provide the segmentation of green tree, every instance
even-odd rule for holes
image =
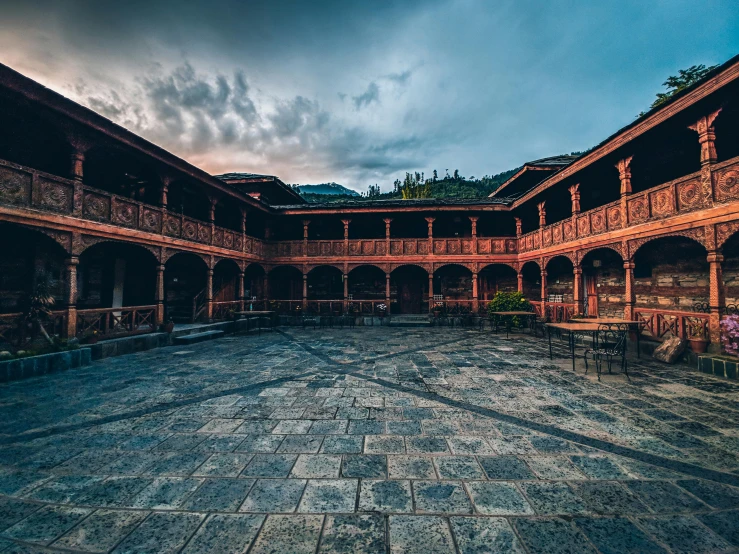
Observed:
[[[717,66],[711,66],[707,67],[702,64],[698,65],[694,65],[686,69],[682,69],[678,71],[678,75],[669,76],[663,84],[667,88],[667,92],[661,92],[656,94],[656,99],[649,108],[655,108],[665,103],[672,97],[679,92],[692,85],[700,80]]]

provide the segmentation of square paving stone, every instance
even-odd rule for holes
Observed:
[[[245,437],[242,435],[214,435],[208,437],[196,447],[192,450],[198,452],[232,452],[238,445],[242,443]]]
[[[535,514],[532,508],[514,484],[501,482],[470,482],[466,484],[469,491],[476,509],[479,513],[487,515],[512,515]]]
[[[314,422],[310,429],[310,434],[328,435],[335,434],[341,434],[345,433],[348,425],[348,420],[319,420]]]
[[[340,515],[334,516],[328,515],[326,519],[318,553],[333,554],[360,553],[375,554],[382,554],[386,553],[385,525],[382,517],[373,515]]]
[[[238,452],[255,453],[274,453],[280,445],[284,438],[284,435],[248,435],[240,445],[234,450]]]
[[[161,433],[157,434],[135,435],[124,441],[119,444],[118,448],[122,450],[148,450],[153,448],[160,444],[170,437],[171,433]]]
[[[182,453],[171,453],[166,455],[166,457],[159,460],[150,465],[143,474],[155,476],[160,475],[183,476],[189,476],[203,463],[210,457],[207,453],[184,452]]]
[[[502,455],[510,455],[537,454],[536,450],[526,438],[522,437],[509,436],[505,436],[502,438],[490,438],[488,441],[496,452]]]
[[[230,515],[216,514],[209,517],[198,530],[182,552],[182,554],[229,554],[245,552],[254,540],[265,518],[263,515],[240,514]]]
[[[454,545],[450,530],[446,519],[438,516],[417,516],[391,515],[389,519],[390,553],[395,554],[448,554],[454,551]]]
[[[114,549],[114,554],[121,554],[134,552],[138,554],[165,554],[178,552],[195,532],[205,517],[204,515],[189,513],[153,513]]]
[[[362,453],[364,442],[364,437],[360,435],[333,435],[331,436],[327,436],[323,441],[321,448],[321,453],[334,454],[341,454]]]
[[[696,518],[720,536],[735,546],[739,548],[739,526],[736,521],[739,521],[739,511],[730,511],[728,512],[719,512],[697,515]]]
[[[418,436],[412,437],[406,437],[406,446],[408,454],[413,453],[438,454],[450,453],[449,452],[446,441],[443,437]]]
[[[493,457],[481,457],[477,459],[490,480],[528,480],[537,478],[526,463],[519,458],[510,456],[497,456]]]
[[[377,435],[385,433],[386,427],[385,422],[381,421],[359,420],[351,420],[349,424],[347,432],[350,434],[363,435]]]
[[[528,440],[539,452],[546,453],[578,453],[579,449],[572,443],[555,437],[547,436],[531,436]]]
[[[460,554],[484,554],[494,552],[517,554],[524,554],[524,551],[511,527],[504,518],[486,517],[451,517],[450,522]]]
[[[210,476],[233,477],[238,476],[252,458],[252,454],[236,453],[216,453],[209,458],[192,474],[195,476]]]
[[[64,504],[70,503],[80,495],[84,489],[103,480],[103,477],[97,477],[73,475],[64,475],[66,476],[56,477],[43,483],[28,494],[26,498],[48,502]]]
[[[724,540],[690,516],[675,516],[643,518],[638,519],[639,524],[657,539],[665,544],[676,554],[697,554],[718,552],[728,550],[731,546]]]
[[[294,512],[306,486],[307,481],[303,479],[259,479],[252,488],[239,510],[243,512],[261,512],[265,513],[276,512]]]
[[[557,514],[570,515],[587,513],[588,509],[582,499],[571,490],[566,483],[558,482],[525,482],[520,485],[527,498],[538,514],[546,515],[553,514]]]
[[[649,509],[632,493],[617,482],[597,481],[586,481],[584,482],[570,483],[570,487],[583,499],[588,507],[596,514],[620,514],[633,515],[649,513]]]
[[[183,505],[183,509],[195,511],[236,511],[242,503],[251,487],[254,483],[254,479],[207,479],[186,501]]]
[[[477,437],[450,437],[448,441],[454,454],[471,455],[492,455],[496,453],[489,444],[481,438]]]
[[[275,420],[256,419],[254,420],[245,420],[242,424],[235,432],[240,434],[257,435],[271,433],[277,423]]]
[[[145,519],[148,514],[144,512],[104,510],[97,510],[61,538],[55,542],[54,546],[93,552],[106,552],[112,548],[122,539],[135,529],[138,524]]]
[[[294,465],[290,474],[291,477],[306,478],[338,478],[341,466],[341,456],[336,455],[316,454],[301,454]]]
[[[484,475],[479,465],[473,456],[442,456],[433,458],[438,474],[441,479],[484,479]]]
[[[340,474],[344,477],[355,478],[385,478],[387,475],[387,458],[383,455],[355,455],[351,454],[343,456],[343,461]]]
[[[628,479],[628,476],[624,470],[617,465],[614,461],[607,457],[570,456],[570,459],[577,468],[586,475],[594,479]]]
[[[129,477],[111,477],[103,481],[99,481],[92,484],[80,492],[75,499],[75,503],[79,505],[103,506],[108,507],[117,507],[125,505],[126,501],[149,485],[153,481],[151,478]]]
[[[244,477],[274,477],[276,478],[288,476],[298,456],[294,454],[256,454],[241,474]]]
[[[313,422],[310,420],[282,420],[276,425],[272,431],[273,434],[294,435],[307,434]]]
[[[189,495],[197,489],[203,481],[203,479],[166,477],[156,479],[129,501],[131,507],[151,509],[175,509],[180,507]]]
[[[532,553],[561,554],[595,554],[596,550],[590,545],[584,535],[569,522],[558,518],[547,519],[531,518],[518,518],[514,520],[514,525],[523,543]]]
[[[365,452],[370,453],[401,454],[405,453],[405,443],[402,436],[384,435],[368,435],[365,440]]]
[[[324,437],[320,435],[287,435],[277,449],[277,453],[317,453],[319,450],[324,439]]]
[[[243,424],[245,420],[241,419],[229,419],[217,418],[211,420],[198,430],[199,433],[220,433],[225,434],[233,432]]]
[[[156,450],[172,451],[188,451],[193,449],[199,445],[206,438],[204,435],[192,434],[175,434],[159,444],[156,448]]]
[[[529,466],[536,474],[539,478],[549,480],[584,480],[588,478],[577,469],[574,466],[567,458],[559,457],[528,457],[526,460]]]
[[[10,538],[33,543],[48,544],[71,528],[81,520],[92,512],[92,510],[79,508],[73,508],[61,506],[45,506],[4,531],[3,535]]]
[[[461,483],[445,481],[413,481],[413,487],[416,509],[418,513],[468,514],[472,512],[472,505]]]
[[[410,456],[391,456],[387,457],[389,476],[392,479],[436,479],[437,475],[435,471],[430,457]]]
[[[387,421],[387,430],[388,434],[397,435],[421,435],[423,431],[422,430],[420,421]]]
[[[651,509],[657,513],[669,513],[688,512],[704,510],[706,505],[691,496],[673,484],[665,481],[631,481],[624,484],[634,493]]]
[[[0,531],[18,522],[40,508],[39,504],[24,501],[6,497],[0,497]]]
[[[576,524],[599,550],[603,554],[653,554],[666,553],[667,551],[657,544],[632,522],[625,518],[579,518],[575,520]]]
[[[720,509],[739,508],[739,489],[707,481],[697,480],[684,480],[678,481],[678,485],[714,508]]]
[[[302,554],[314,554],[317,547],[324,517],[320,515],[269,515],[266,520],[249,554],[275,554],[279,553]]]
[[[412,512],[413,509],[412,504],[411,487],[409,481],[391,481],[381,480],[377,481],[367,480],[362,480],[359,505],[359,510],[366,512],[399,513]]]
[[[341,512],[346,513],[355,511],[358,483],[357,479],[338,479],[334,480],[309,480],[298,509],[299,512],[308,513],[334,513]]]

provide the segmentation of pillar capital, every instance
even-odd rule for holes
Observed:
[[[579,188],[580,184],[577,183],[570,186],[568,190],[569,190],[571,198],[572,211],[572,215],[576,215],[580,213],[580,195]]]
[[[715,133],[713,125],[716,118],[723,108],[720,108],[698,119],[694,124],[689,126],[688,128],[697,132],[700,146],[701,146],[701,164],[714,163],[717,159],[717,155],[715,147]]]
[[[716,250],[718,251],[709,251],[707,255],[707,261],[710,263],[721,263],[724,261],[724,257],[720,250]]]
[[[619,178],[621,185],[620,191],[622,196],[631,194],[632,190],[631,179],[631,170],[630,166],[633,156],[629,156],[620,160],[619,160],[615,166],[619,173]]]
[[[428,225],[432,225],[435,220],[435,218],[433,217],[425,217],[424,219],[427,221]]]
[[[623,262],[623,265],[624,269],[631,270],[632,270],[635,268],[635,264],[633,260],[627,260]]]
[[[521,218],[517,217],[515,217],[516,235],[517,237],[522,235],[522,222]]]

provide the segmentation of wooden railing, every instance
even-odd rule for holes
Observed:
[[[16,348],[21,348],[29,338],[35,336],[37,332],[32,323],[25,320],[22,313],[9,313],[5,314],[0,314],[0,344],[6,343]],[[66,328],[66,323],[67,313],[64,311],[53,311],[48,318],[41,320],[41,323],[46,331],[51,337],[64,335]]]
[[[369,316],[370,315],[379,315],[380,313],[379,306],[385,306],[384,314],[387,314],[389,308],[385,300],[352,300],[348,301],[348,313],[352,314]]]
[[[302,300],[268,300],[268,310],[274,311],[277,315],[300,315],[302,312]]]
[[[654,339],[661,341],[668,332],[682,339],[703,338],[709,338],[708,326],[709,322],[709,314],[703,313],[676,311],[644,308],[634,309],[635,319],[643,323],[642,334]]]
[[[574,316],[576,305],[571,303],[549,302],[544,302],[543,311],[541,302],[532,301],[531,303],[538,317],[546,319],[551,322],[567,322]]]
[[[337,299],[329,299],[325,300],[307,300],[307,306],[306,313],[314,315],[339,315],[343,314],[344,308],[344,301]]]
[[[212,320],[219,321],[232,319],[234,312],[243,311],[243,301],[236,300],[234,301],[221,301],[212,303]]]
[[[77,336],[83,338],[95,335],[100,337],[121,336],[156,331],[156,306],[134,306],[129,307],[77,310]]]
[[[183,216],[164,209],[110,193],[67,179],[5,161],[0,159],[0,204],[27,207],[48,212],[64,214],[79,218],[186,240],[259,256],[263,256],[264,248],[262,241],[235,231]]]
[[[446,314],[451,315],[464,315],[473,313],[475,305],[475,302],[480,302],[470,299],[442,299],[442,300],[433,300],[431,311],[433,312],[437,309]]]

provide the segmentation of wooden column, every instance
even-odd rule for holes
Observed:
[[[165,176],[161,178],[159,203],[160,207],[166,210],[168,206],[168,192],[171,181],[170,177]]]
[[[579,183],[573,185],[569,187],[569,191],[571,196],[571,212],[574,217],[579,214],[581,210],[580,207],[580,200]]]
[[[429,274],[429,292],[428,296],[429,306],[429,311],[430,313],[433,309],[434,303],[433,271],[432,270]]]
[[[542,316],[546,318],[546,312],[545,312],[547,296],[547,272],[544,268],[541,271],[541,300]]]
[[[307,256],[308,254],[308,232],[310,221],[308,220],[303,220],[303,256]]]
[[[385,297],[385,301],[387,309],[387,314],[390,314],[391,290],[391,277],[390,273],[386,273],[386,278]]]
[[[542,202],[537,205],[539,217],[539,242],[540,248],[543,248],[543,228],[546,224],[546,213],[545,202]]]
[[[302,303],[302,307],[304,314],[307,309],[308,299],[307,300],[308,292],[308,275],[304,271],[303,276],[303,286]]]
[[[247,212],[244,207],[240,208],[241,218],[240,227],[242,238],[242,250],[246,249],[245,248],[246,242],[246,224]]]
[[[623,265],[625,272],[625,298],[624,319],[631,320],[636,320],[635,311],[636,298],[634,284],[634,273],[635,265],[632,260],[626,260]]]
[[[517,271],[517,288],[518,292],[523,293],[523,275],[521,271]]]
[[[629,156],[629,157],[619,160],[615,167],[616,167],[619,173],[621,202],[621,210],[624,227],[628,225],[629,223],[627,200],[628,196],[632,194],[631,175],[631,171],[630,166],[633,156]],[[577,232],[577,228],[575,228],[575,232]]]
[[[243,311],[245,310],[245,272],[241,269],[238,274],[237,289],[237,298],[240,304],[240,310]]]
[[[713,205],[714,201],[713,165],[717,162],[717,154],[715,146],[715,132],[713,124],[722,109],[718,109],[710,114],[703,116],[694,124],[688,127],[698,133],[698,138],[701,150],[700,154],[701,170],[701,189],[705,208]]]
[[[582,315],[583,311],[582,284],[582,268],[579,264],[573,266],[573,277],[574,289],[573,293],[575,306],[575,315]]]
[[[469,216],[471,223],[471,230],[473,242],[473,253],[478,255],[477,227],[477,223],[480,217],[474,216]]]
[[[428,255],[431,256],[433,255],[433,223],[436,219],[432,217],[426,217],[425,220],[427,221],[428,231]]]
[[[473,298],[472,313],[478,313],[478,298],[479,294],[478,289],[478,273],[473,271],[472,276],[472,294]]]
[[[342,221],[344,228],[344,256],[349,256],[349,225],[351,220],[347,219]],[[347,309],[347,295],[345,291],[344,313]],[[346,279],[345,282],[346,284]]]
[[[67,315],[66,334],[67,338],[75,338],[77,331],[77,312],[76,308],[77,296],[77,267],[80,259],[76,256],[71,256],[65,260],[66,311]]]
[[[265,308],[263,309],[268,309],[268,307],[267,303],[269,299],[269,286],[268,273],[265,269],[265,274],[263,280],[263,300],[265,300]]]
[[[516,217],[513,219],[515,220],[516,232],[516,237],[520,237],[522,234],[522,221],[520,218]]]
[[[84,193],[82,188],[84,171],[84,166],[86,147],[73,141],[72,143],[73,149],[71,167],[72,178],[74,182],[73,199],[73,215],[80,218],[82,214],[82,206]]]
[[[214,270],[210,267],[207,274],[206,291],[206,317],[209,322],[212,320],[213,312],[213,280]]]
[[[165,300],[164,284],[165,264],[161,264],[157,266],[156,275],[155,302],[156,300],[156,324],[161,325],[164,321],[165,314],[164,313],[164,298]]]
[[[209,219],[211,231],[210,232],[210,244],[213,244],[214,240],[215,222],[215,211],[217,202],[217,198],[211,198],[211,202],[209,212]]]
[[[343,313],[347,313],[348,309],[348,295],[349,297],[348,288],[348,275],[346,272],[343,276]]]
[[[710,340],[713,351],[719,351],[720,347],[720,317],[725,307],[724,290],[722,274],[722,263],[724,258],[720,250],[715,250],[708,253],[707,260],[709,264],[709,303],[710,311],[709,320],[708,339]]]

